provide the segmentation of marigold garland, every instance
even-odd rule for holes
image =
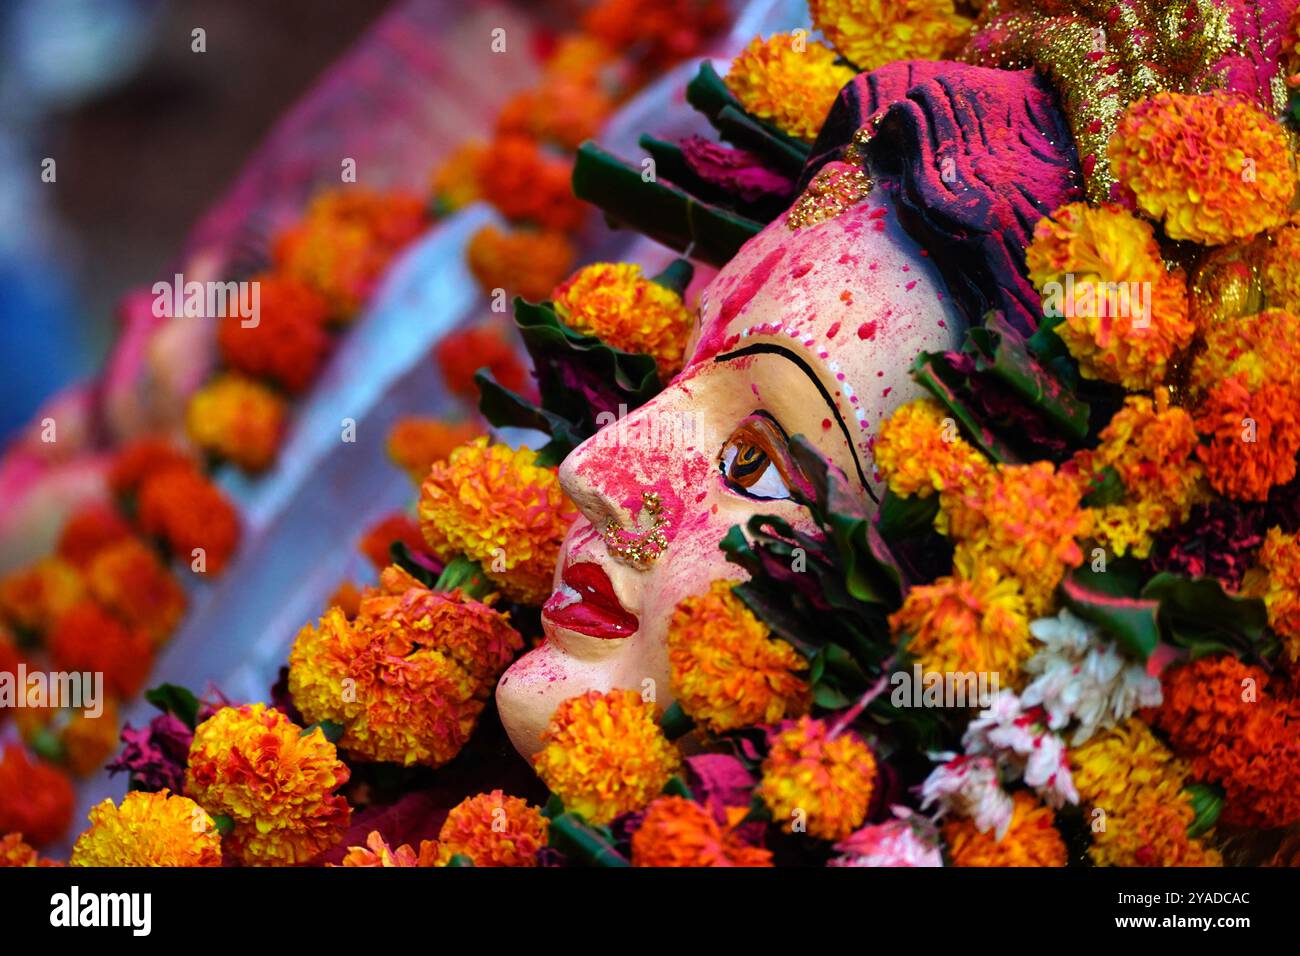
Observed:
[[[877,779],[877,764],[871,748],[850,730],[843,730],[836,735],[824,721],[803,717],[785,726],[773,737],[770,750],[762,765],[762,780],[754,792],[768,807],[780,827],[791,829],[802,822],[810,835],[828,841],[842,840],[860,826],[869,808]]]
[[[649,806],[631,840],[633,865],[640,867],[771,867],[771,851],[745,843],[733,828],[748,811],[742,807],[728,808],[728,825],[722,826],[707,809],[683,797],[670,795],[657,798]]]
[[[571,269],[577,254],[573,246],[563,233],[554,231],[537,231],[527,228],[512,229],[508,231],[489,225],[476,232],[469,242],[466,252],[469,268],[483,290],[489,294],[504,290],[532,301],[543,301]]]
[[[221,865],[221,841],[215,822],[199,805],[185,796],[172,795],[166,789],[149,793],[134,791],[127,794],[118,807],[107,798],[90,810],[90,827],[80,835],[73,848],[69,865],[85,867],[212,867]]]
[[[714,581],[706,593],[682,600],[675,608],[666,633],[671,685],[676,700],[694,720],[717,734],[751,724],[773,723],[807,713],[811,698],[810,686],[796,672],[807,671],[808,663],[789,643],[773,637],[769,629],[734,594],[730,580]]]
[[[70,515],[62,528],[56,548],[56,555],[84,572],[92,560],[101,550],[131,537],[132,533],[129,523],[112,507],[100,502],[91,502],[79,508]]]
[[[67,831],[72,819],[75,796],[70,780],[63,772],[45,762],[31,759],[23,746],[12,742],[3,745],[0,755],[0,833],[18,833],[32,846],[40,848],[56,841]]]
[[[641,809],[660,793],[681,762],[679,755],[654,721],[654,705],[632,690],[617,690],[604,694],[594,691],[563,701],[555,711],[541,738],[543,748],[533,759],[535,770],[551,791],[561,798],[567,810],[577,812],[593,823],[605,824],[622,814]]]
[[[175,557],[208,574],[220,574],[233,556],[240,538],[239,518],[233,506],[223,493],[205,477],[191,468],[172,468],[148,477],[140,487],[137,505],[137,519],[142,531],[162,539]]]
[[[1238,374],[1216,383],[1196,413],[1196,428],[1209,439],[1197,447],[1197,454],[1204,466],[1206,476],[1212,488],[1226,497],[1241,501],[1264,501],[1272,487],[1289,482],[1296,475],[1296,455],[1300,448],[1300,396],[1291,387],[1271,381],[1253,390],[1247,386],[1244,374]]]
[[[0,868],[13,867],[44,867],[61,866],[57,862],[41,857],[37,851],[23,840],[21,834],[11,833],[0,837]]]
[[[1286,133],[1278,123],[1244,100],[1218,91],[1201,95],[1162,92],[1130,104],[1109,143],[1108,153],[1114,175],[1134,194],[1141,211],[1162,223],[1169,238],[1215,245],[1249,237],[1284,223],[1296,188],[1296,174]]]
[[[681,369],[686,342],[693,320],[679,293],[643,276],[639,265],[628,263],[595,263],[581,268],[553,291],[556,312],[564,323],[578,332],[598,337],[611,346],[629,352],[647,354],[655,358],[661,380],[666,382]]]
[[[258,316],[255,324],[236,312],[223,317],[218,327],[217,343],[222,359],[230,368],[253,378],[263,379],[296,396],[312,385],[332,343],[325,327],[329,314],[327,301],[305,282],[272,273],[253,277],[258,289]]]
[[[445,459],[458,447],[482,435],[483,429],[472,422],[451,423],[429,418],[407,417],[398,420],[391,428],[387,438],[387,452],[391,461],[406,472],[417,486],[423,482],[433,464]]]
[[[259,704],[223,708],[196,728],[186,773],[186,792],[210,814],[228,816],[233,824],[224,846],[236,860],[248,865],[290,865],[306,863],[341,840],[351,815],[346,800],[334,792],[349,779],[351,774],[319,727],[307,734],[280,712]]]
[[[560,487],[555,469],[536,465],[536,452],[526,448],[513,449],[481,437],[454,450],[447,460],[433,465],[422,487],[419,508],[421,528],[432,552],[444,562],[460,554],[478,562],[486,575],[511,599],[528,604],[541,604],[551,591],[552,577],[562,541],[577,512]]]
[[[138,628],[127,626],[94,601],[82,601],[60,616],[49,635],[48,644],[53,664],[59,669],[72,672],[96,672],[104,674],[104,687],[109,693],[125,698],[131,698],[140,691],[152,668],[154,644],[148,633]]]
[[[286,426],[286,407],[283,399],[267,387],[252,379],[233,373],[226,373],[214,377],[191,397],[186,419],[189,435],[198,446],[249,471],[262,471],[275,460]]]
[[[128,626],[143,631],[156,645],[160,645],[176,628],[187,607],[186,596],[179,583],[154,550],[136,538],[130,538],[102,549],[91,562],[86,577],[89,592],[100,605],[113,613]]]
[[[493,323],[484,323],[448,333],[436,346],[433,355],[448,391],[461,398],[477,402],[479,392],[475,376],[479,370],[486,369],[495,381],[507,389],[517,392],[526,390],[530,384],[528,371],[520,359],[518,350],[502,329]]]
[[[436,865],[446,866],[454,856],[466,856],[475,866],[530,867],[538,865],[537,853],[546,845],[549,822],[537,807],[530,806],[524,799],[506,795],[499,789],[467,798],[451,809],[439,832]]]
[[[980,832],[971,820],[965,818],[948,820],[942,827],[942,837],[953,865],[961,867],[1061,867],[1067,864],[1067,852],[1065,844],[1055,825],[1055,813],[1030,793],[1022,790],[1013,794],[1014,806],[1010,826],[1000,840],[993,831]]]

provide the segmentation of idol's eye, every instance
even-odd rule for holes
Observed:
[[[787,450],[789,440],[779,424],[765,414],[755,413],[740,423],[720,451],[719,462],[724,478],[733,490],[751,497],[768,500],[789,498],[792,479],[797,467],[790,459]]]

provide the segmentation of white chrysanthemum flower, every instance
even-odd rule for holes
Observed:
[[[1013,778],[1021,778],[1049,805],[1058,808],[1067,803],[1078,803],[1079,796],[1073,783],[1064,742],[1060,736],[1048,727],[1042,712],[1025,706],[1025,702],[1012,691],[1002,690],[989,708],[972,720],[963,736],[963,747],[969,756],[987,755],[993,758],[999,767]]]
[[[934,769],[921,786],[922,809],[927,809],[933,804],[939,804],[938,816],[949,814],[970,818],[979,832],[994,830],[1000,840],[1010,825],[1014,805],[1011,796],[1003,789],[996,764],[990,756],[970,757],[947,753],[930,755],[932,759],[944,762]]]
[[[1059,731],[1075,720],[1078,725],[1071,737],[1071,747],[1087,741],[1095,732],[1121,723],[1142,707],[1159,706],[1162,702],[1160,681],[1146,673],[1143,665],[1126,657],[1115,643],[1104,640],[1098,631],[1065,609],[1055,617],[1037,619],[1030,624],[1030,633],[1045,645],[1026,662],[1025,672],[1035,677],[1020,696],[1025,706],[1042,706],[1048,715],[1050,727]]]

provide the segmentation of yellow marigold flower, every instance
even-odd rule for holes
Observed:
[[[436,168],[432,176],[431,189],[437,214],[447,215],[478,200],[481,195],[478,184],[478,167],[486,151],[486,144],[478,140],[467,140],[451,151]]]
[[[936,528],[956,540],[956,567],[983,567],[1019,582],[1030,615],[1040,616],[1048,611],[1056,587],[1068,568],[1078,566],[1084,557],[1076,539],[1088,537],[1092,530],[1092,514],[1080,505],[1081,491],[1070,475],[1057,473],[1050,462],[1037,462],[1027,465],[1000,465],[966,487],[943,495]]]
[[[527,448],[513,449],[503,444],[490,444],[484,436],[453,450],[447,461],[434,464],[423,484],[419,504],[420,527],[433,553],[444,561],[461,554],[480,563],[486,576],[500,586],[506,597],[524,604],[541,604],[551,591],[552,577],[564,536],[578,512],[560,487],[555,468],[536,465],[536,452]]]
[[[41,633],[49,629],[59,617],[79,603],[86,594],[85,583],[81,573],[74,565],[59,557],[46,557],[27,567],[10,573],[0,580],[0,613],[16,627]]]
[[[967,483],[988,469],[989,464],[985,456],[960,436],[955,421],[937,400],[922,397],[900,406],[882,424],[872,450],[874,463],[894,494],[902,496],[917,495],[924,498],[953,486]]]
[[[211,380],[191,397],[187,412],[187,429],[194,442],[205,450],[231,461],[249,471],[260,471],[270,465],[276,456],[285,429],[286,411],[284,400],[266,386],[236,373],[224,373]]]
[[[507,231],[491,225],[482,228],[471,239],[466,250],[467,264],[483,291],[490,294],[500,287],[531,301],[543,301],[572,268],[577,253],[564,233],[556,231],[536,231],[525,227]]]
[[[37,867],[62,866],[60,863],[41,857],[37,851],[23,840],[22,833],[10,833],[0,838],[0,868]]]
[[[537,866],[537,852],[546,846],[549,822],[536,807],[531,806],[523,799],[506,795],[499,789],[465,799],[450,811],[439,833],[436,865],[445,866],[457,855],[467,856],[476,866],[529,867]]]
[[[349,780],[350,770],[338,758],[335,747],[317,727],[307,734],[282,713],[260,703],[238,707],[225,707],[197,727],[190,750],[184,789],[211,814],[229,817],[234,825],[226,840],[226,848],[239,862],[249,865],[290,865],[306,863],[342,839],[350,818],[350,806],[335,790]]]
[[[105,799],[89,812],[90,828],[80,835],[73,848],[69,865],[88,867],[212,867],[221,865],[221,841],[215,822],[194,800],[163,790],[151,793],[132,791],[125,796],[120,806],[114,806],[112,799]]]
[[[1150,224],[1117,206],[1092,207],[1078,201],[1061,207],[1038,223],[1025,255],[1029,277],[1043,297],[1044,314],[1065,319],[1055,330],[1079,364],[1083,376],[1118,383],[1131,390],[1148,389],[1163,382],[1170,359],[1189,344],[1196,327],[1190,318],[1186,278],[1181,270],[1166,270]]]
[[[807,662],[788,642],[772,637],[770,630],[733,593],[730,581],[718,580],[705,593],[685,599],[677,605],[670,622],[667,636],[672,692],[687,715],[716,733],[758,723],[771,723],[806,713],[810,702],[810,686],[794,672],[807,670]]]
[[[597,824],[608,823],[619,815],[641,809],[660,793],[680,764],[680,755],[655,723],[654,706],[632,690],[614,690],[604,695],[596,691],[564,701],[556,710],[542,736],[543,749],[534,757],[534,767],[543,781],[562,800],[566,808]]]
[[[1218,854],[1185,835],[1196,815],[1183,791],[1190,768],[1159,741],[1141,719],[1133,717],[1096,735],[1069,752],[1072,777],[1083,802],[1105,814],[1105,829],[1095,831],[1089,854],[1097,865],[1140,866],[1217,865]]]
[[[1006,683],[1011,683],[1033,650],[1023,596],[1015,579],[1002,577],[992,569],[972,567],[965,558],[955,566],[955,575],[942,577],[931,584],[911,587],[901,608],[889,618],[891,630],[899,639],[908,638],[906,648],[926,672],[951,673],[995,673]]]
[[[1245,238],[1285,223],[1296,187],[1296,175],[1286,134],[1281,125],[1244,100],[1219,92],[1197,95],[1163,92],[1131,104],[1120,120],[1107,150],[1115,176],[1134,193],[1138,206],[1146,214],[1163,223],[1169,238],[1214,245]]]
[[[1285,309],[1292,313],[1300,313],[1300,225],[1293,224],[1283,228],[1273,235],[1271,243],[1265,255],[1261,275],[1264,294],[1270,308]]]
[[[809,0],[809,11],[815,27],[822,32],[839,53],[862,70],[871,70],[897,60],[936,60],[952,54],[972,26],[972,21],[956,14],[952,0]]]
[[[1289,385],[1300,383],[1300,313],[1278,308],[1270,308],[1257,313],[1216,321],[1203,331],[1204,347],[1197,354],[1192,364],[1190,383],[1199,392],[1209,391],[1225,379],[1238,377],[1252,392],[1273,381]]]
[[[365,847],[351,846],[339,865],[345,867],[380,868],[419,867],[433,867],[437,849],[436,841],[427,840],[421,841],[418,853],[408,844],[404,844],[395,849],[391,848],[378,831],[373,831],[368,835]]]
[[[765,803],[779,825],[788,827],[797,819],[805,819],[808,834],[828,841],[843,840],[862,823],[869,808],[877,777],[877,764],[871,748],[851,731],[845,730],[833,737],[824,721],[803,717],[775,735],[762,767],[762,778],[755,792]]]
[[[1100,435],[1098,448],[1075,455],[1085,484],[1101,478],[1105,469],[1114,469],[1124,488],[1125,500],[1093,508],[1095,536],[1121,556],[1129,552],[1143,560],[1150,554],[1154,534],[1186,520],[1192,505],[1203,497],[1201,489],[1202,469],[1195,456],[1198,441],[1194,421],[1186,409],[1168,406],[1168,393],[1161,388],[1154,399],[1144,396],[1130,396]]]
[[[407,417],[398,420],[390,429],[387,440],[387,450],[390,460],[405,471],[417,485],[423,482],[433,464],[448,457],[455,448],[481,435],[484,430],[472,422],[452,423],[430,418]]]
[[[942,835],[953,865],[963,867],[1061,867],[1067,864],[1067,848],[1054,822],[1055,818],[1052,810],[1026,791],[1017,791],[1013,796],[1013,812],[1010,826],[999,841],[994,831],[980,832],[970,819],[953,819],[943,824]]]
[[[557,314],[566,325],[578,332],[598,337],[608,344],[624,351],[649,355],[656,360],[661,380],[667,381],[681,369],[685,345],[692,323],[691,315],[676,292],[643,276],[639,265],[628,263],[595,263],[581,268],[553,291],[553,299]]]
[[[836,62],[835,54],[830,48],[803,35],[776,34],[766,40],[756,36],[734,61],[724,79],[727,88],[750,114],[769,122],[791,137],[810,143],[815,139],[839,92],[856,75],[850,67]]]
[[[1258,557],[1260,566],[1266,574],[1262,595],[1268,610],[1269,624],[1281,638],[1292,662],[1300,661],[1300,536],[1284,533],[1279,527],[1269,528]]]
[[[732,829],[748,812],[746,807],[728,808],[728,826],[722,827],[707,809],[681,796],[661,796],[650,804],[639,827],[632,837],[632,864],[641,867],[772,867],[770,850],[746,844]]]

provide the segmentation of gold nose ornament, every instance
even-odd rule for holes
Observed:
[[[664,518],[661,497],[655,492],[644,491],[642,495],[643,507],[637,521],[640,531],[627,531],[620,522],[611,519],[607,524],[603,535],[609,554],[617,560],[639,570],[648,570],[667,548],[668,543],[665,532],[669,522]]]

